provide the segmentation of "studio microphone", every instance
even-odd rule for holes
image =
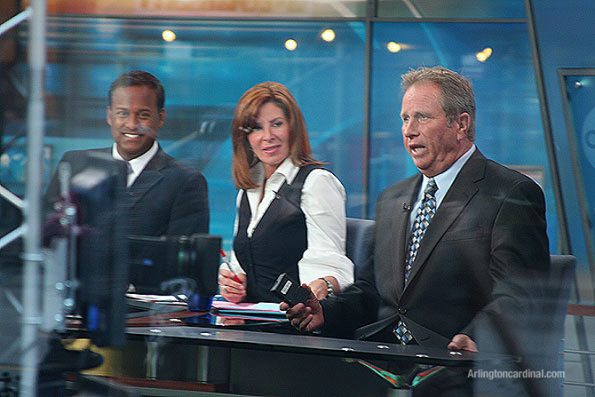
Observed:
[[[409,212],[413,209],[412,208],[411,204],[403,202],[402,207],[403,211],[408,212]]]

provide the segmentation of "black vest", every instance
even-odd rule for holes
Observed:
[[[289,274],[293,279],[299,281],[298,268],[297,264],[307,247],[307,233],[305,216],[300,207],[303,183],[311,171],[322,167],[308,165],[300,168],[292,184],[283,184],[256,227],[250,239],[247,235],[247,230],[251,217],[251,212],[246,192],[244,190],[239,209],[239,218],[238,231],[234,239],[233,247],[237,259],[247,275],[247,301],[252,302],[264,301],[277,302],[281,299],[271,293],[270,289],[279,275],[284,272]]]

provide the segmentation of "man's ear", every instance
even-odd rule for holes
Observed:
[[[456,121],[457,125],[457,135],[462,138],[467,138],[467,135],[470,125],[471,116],[466,112],[462,112],[458,117]]]
[[[111,118],[112,114],[111,113],[111,108],[110,106],[106,106],[106,120],[107,124],[111,126],[112,125]]]
[[[161,108],[159,112],[159,128],[163,128],[162,127],[165,121],[166,117],[166,113],[164,108]]]

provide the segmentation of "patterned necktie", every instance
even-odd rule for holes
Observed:
[[[408,251],[405,263],[405,283],[407,283],[420,243],[430,222],[436,211],[436,201],[435,194],[438,189],[434,179],[430,178],[424,192],[424,196],[413,223],[413,228],[408,247]],[[393,332],[402,345],[408,344],[415,339],[403,321],[399,320]]]
[[[425,233],[436,210],[436,201],[435,194],[438,189],[434,179],[430,178],[424,192],[424,196],[420,205],[413,223],[413,227],[409,242],[407,255],[405,263],[405,283],[407,282],[411,272],[413,262],[415,260],[420,243]]]

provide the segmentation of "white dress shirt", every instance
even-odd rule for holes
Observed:
[[[342,290],[354,282],[354,266],[350,259],[345,256],[346,232],[345,198],[346,196],[344,188],[338,179],[330,172],[320,169],[314,169],[305,179],[303,187],[300,207],[305,215],[308,246],[298,264],[298,269],[300,281],[307,284],[316,279],[326,276],[334,276]],[[285,181],[290,185],[298,174],[299,169],[288,157],[265,182],[264,169],[260,162],[252,168],[253,176],[256,181],[264,182],[264,195],[260,201],[262,186],[247,190],[247,196],[251,212],[251,218],[247,232],[249,238]],[[237,196],[236,204],[237,210],[233,236],[237,235],[239,209],[244,191],[240,190]],[[232,251],[231,264],[234,271],[243,272],[237,260],[235,253]]]
[[[127,161],[130,166],[132,171],[128,173],[127,182],[127,187],[130,187],[144,169],[150,160],[154,157],[158,150],[158,146],[157,141],[154,141],[152,147],[146,152],[142,155],[128,161]],[[126,161],[118,152],[116,145],[114,142],[112,149],[112,154],[113,158],[119,160]]]
[[[472,147],[464,154],[450,167],[445,171],[440,174],[435,176],[434,179],[438,189],[435,194],[436,202],[436,210],[437,210],[461,169],[477,148],[473,144]],[[418,196],[410,216],[410,224],[412,228],[415,218],[415,217],[423,199],[424,191],[430,179],[427,176],[423,175],[422,185],[419,191]]]

